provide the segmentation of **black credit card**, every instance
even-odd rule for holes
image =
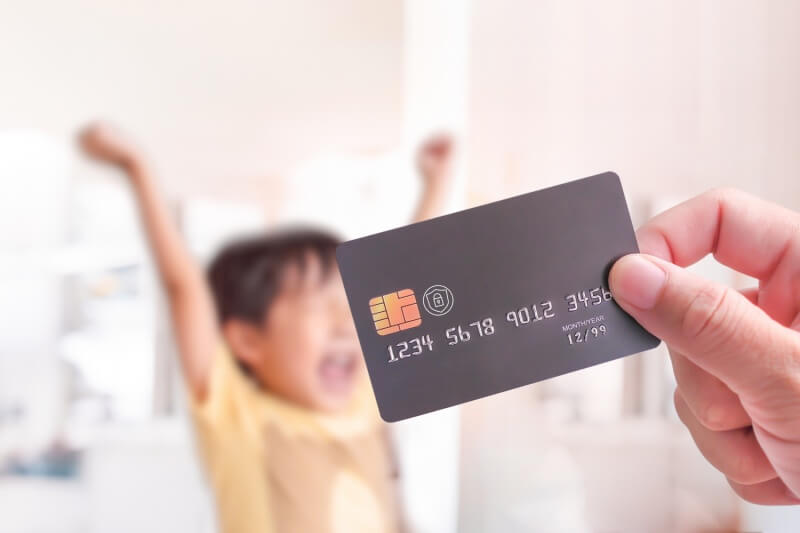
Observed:
[[[343,243],[337,248],[337,260],[382,419],[392,422],[448,407],[657,347],[660,341],[647,332],[614,302],[606,281],[614,260],[639,250],[618,175],[608,172]]]

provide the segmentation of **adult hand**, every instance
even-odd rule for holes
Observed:
[[[732,487],[743,499],[760,504],[800,504],[800,214],[734,190],[714,190],[674,207],[651,220],[636,233],[642,253],[625,256],[615,263],[608,278],[614,299],[644,327],[667,343],[678,385],[674,397],[677,412],[706,459],[724,474]],[[710,253],[722,264],[759,280],[759,287],[740,292],[709,281],[683,269]]]

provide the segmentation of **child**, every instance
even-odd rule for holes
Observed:
[[[387,438],[365,379],[361,354],[334,257],[337,239],[323,231],[300,229],[238,241],[225,247],[210,264],[207,279],[187,250],[159,195],[151,168],[134,144],[108,125],[94,123],[82,132],[80,141],[88,155],[121,168],[131,183],[167,298],[201,453],[215,492],[221,530],[227,533],[252,532],[394,532],[403,529],[396,494],[396,475]],[[424,179],[424,190],[415,218],[419,220],[435,215],[443,204],[450,177],[451,142],[443,135],[424,144],[418,153],[418,167]]]

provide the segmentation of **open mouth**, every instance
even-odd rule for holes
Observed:
[[[332,349],[326,351],[319,366],[319,373],[321,380],[323,386],[327,392],[337,394],[347,393],[351,391],[358,371],[358,361],[359,353],[354,349]]]

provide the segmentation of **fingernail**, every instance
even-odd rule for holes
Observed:
[[[643,310],[649,310],[655,306],[666,283],[666,273],[658,266],[640,254],[630,254],[619,259],[613,266],[609,277],[609,281],[612,294],[617,301],[621,301]]]

